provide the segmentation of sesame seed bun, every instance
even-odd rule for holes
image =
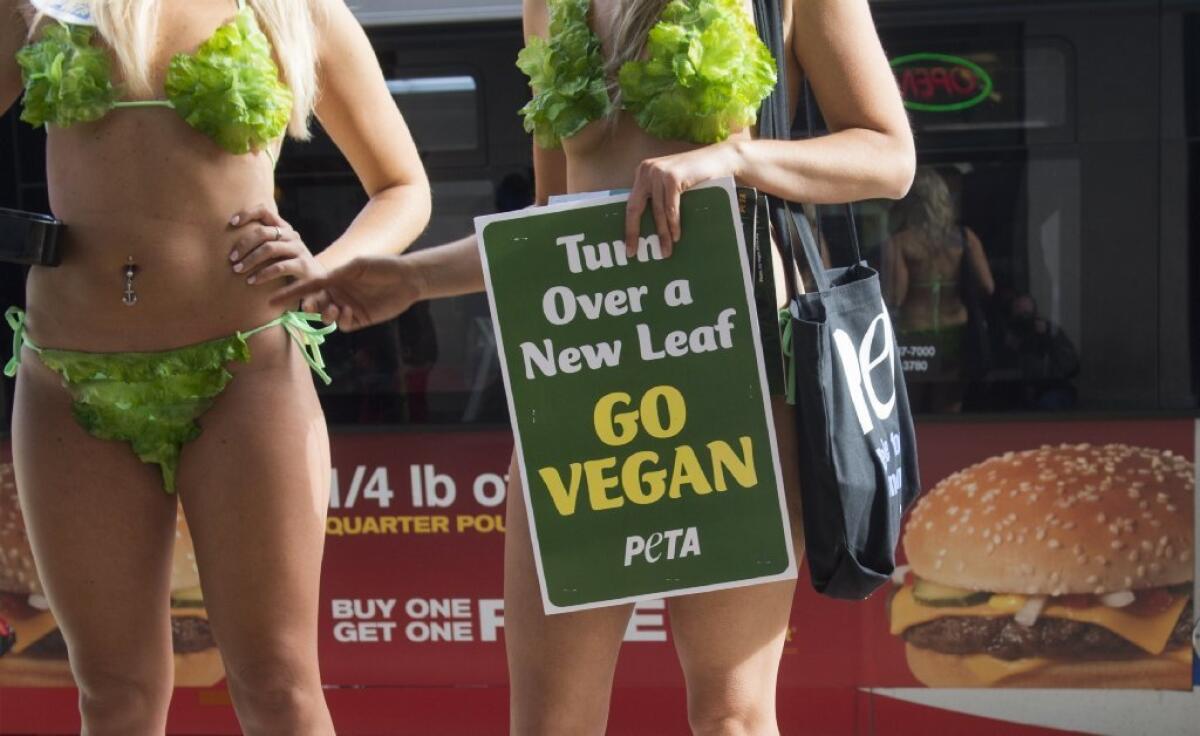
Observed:
[[[1062,688],[1129,689],[1188,689],[1191,679],[1190,652],[1174,651],[1155,657],[1150,656],[1121,660],[1054,660],[1036,668],[993,681],[984,680],[966,664],[966,658],[960,655],[943,654],[906,643],[906,658],[913,675],[926,686],[938,688],[1035,688],[1058,689]]]
[[[177,525],[172,572],[171,591],[177,591],[199,587],[200,581],[192,538],[182,511],[177,514]]]
[[[68,659],[64,657],[36,657],[7,655],[0,658],[0,687],[73,687],[75,683]],[[224,680],[225,672],[219,650],[214,646],[199,651],[184,653],[174,653],[174,677],[173,682],[176,687],[211,687]]]
[[[1195,472],[1192,463],[1168,451],[1114,444],[1097,446],[1084,444],[1006,453],[955,473],[930,490],[913,508],[902,543],[913,572],[923,579],[958,588],[1033,595],[1100,594],[1180,584],[1193,580],[1193,531]]]
[[[42,595],[43,591],[35,568],[29,541],[18,501],[14,473],[11,463],[1,463],[0,468],[0,592]]]
[[[36,570],[34,559],[19,502],[12,464],[0,462],[0,593],[30,594],[45,595]],[[177,515],[177,526],[172,572],[171,591],[177,591],[196,588],[200,585],[192,540],[182,513]]]
[[[12,687],[67,688],[74,686],[74,681],[67,658],[39,658],[6,656],[0,658],[0,686]]]
[[[12,464],[0,463],[0,618],[12,624],[53,615],[33,607],[29,596],[44,595],[36,570],[32,552],[18,500]],[[193,543],[184,518],[181,512],[178,517],[170,588],[190,607],[172,611],[173,622],[202,619],[202,639],[195,651],[174,652],[176,686],[208,688],[224,678],[223,664],[218,650],[207,637],[207,616],[203,609],[194,607],[202,604]],[[14,651],[0,657],[0,687],[69,687],[74,683],[67,657],[60,655],[28,656]],[[58,636],[52,617],[49,628],[38,627],[39,637],[51,634]],[[196,647],[194,634],[191,643]]]

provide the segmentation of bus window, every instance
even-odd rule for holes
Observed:
[[[319,389],[330,425],[498,424],[507,421],[507,411],[486,296],[478,294],[418,303],[395,320],[356,332],[331,334],[325,355],[334,384]],[[428,228],[409,250],[413,251],[462,238],[474,232],[474,218],[482,214],[520,208],[533,203],[532,174],[520,167],[494,181],[486,178],[442,178],[431,172],[433,199],[437,204]],[[341,233],[365,203],[365,196],[353,177],[324,176],[314,182],[298,179],[279,186],[280,211],[318,252]]]
[[[1001,133],[1007,131],[1045,131],[1065,128],[1069,123],[1068,97],[1063,94],[1069,75],[1069,47],[1058,41],[1049,39],[1025,40],[1020,45],[992,42],[953,43],[945,42],[929,46],[932,50],[917,50],[892,55],[891,64],[906,107],[910,110],[915,132],[920,136],[951,133]],[[892,48],[925,49],[927,44],[899,41]],[[960,53],[949,53],[944,49],[961,49]]]
[[[914,410],[925,413],[954,413],[962,411],[1043,411],[1081,408],[1088,398],[1079,349],[1082,334],[1079,169],[1077,160],[1048,158],[1022,161],[974,159],[922,165],[909,195],[896,203],[872,202],[864,208],[870,259],[879,267],[886,303],[891,311]]]
[[[479,147],[479,118],[477,86],[475,79],[469,75],[449,75],[393,79],[388,80],[387,85],[401,110],[419,148],[423,152],[472,151]]]
[[[1187,287],[1184,298],[1190,307],[1190,313],[1185,317],[1189,323],[1187,331],[1175,336],[1175,343],[1184,342],[1190,346],[1190,354],[1168,357],[1191,362],[1190,392],[1184,394],[1190,407],[1195,408],[1197,398],[1200,394],[1200,296],[1200,207],[1195,203],[1200,202],[1200,12],[1190,12],[1185,17],[1184,54],[1186,141],[1187,186],[1182,198],[1178,199],[1187,215],[1187,222],[1183,225],[1187,233],[1186,243],[1180,243],[1178,247],[1187,248]]]
[[[1184,21],[1184,75],[1185,97],[1186,135],[1192,139],[1200,139],[1200,12],[1186,14]]]

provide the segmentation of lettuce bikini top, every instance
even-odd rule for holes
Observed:
[[[617,76],[623,105],[645,131],[659,138],[706,144],[725,140],[732,133],[755,123],[759,104],[773,89],[777,75],[775,60],[759,37],[740,0],[670,0],[647,38],[644,58],[622,64]],[[613,111],[598,37],[588,23],[590,0],[548,0],[550,15],[548,38],[530,37],[518,57],[517,66],[528,76],[535,95],[521,110],[525,128],[542,148],[555,148],[593,121],[608,117]]]
[[[177,53],[169,63],[165,82],[166,100],[121,101],[112,81],[108,53],[92,44],[95,32],[86,3],[78,0],[30,0],[37,9],[58,21],[46,27],[39,40],[22,48],[16,56],[24,82],[24,106],[21,119],[35,126],[50,124],[64,126],[98,120],[115,108],[164,107],[174,109],[188,124],[231,153],[241,154],[262,149],[285,132],[294,107],[291,91],[281,82],[270,44],[245,0],[238,0],[236,13],[193,53]]]

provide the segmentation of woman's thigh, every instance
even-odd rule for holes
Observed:
[[[629,604],[571,613],[548,615],[544,612],[519,470],[515,460],[510,466],[507,506],[505,553],[505,632],[512,698],[513,733],[603,733],[616,661],[632,608]]]
[[[771,396],[772,416],[775,430],[789,518],[797,567],[801,565],[805,547],[805,542],[800,494],[799,460],[797,446],[798,439],[796,427],[796,407],[789,405],[782,396]]]
[[[796,582],[791,580],[674,598],[668,602],[672,631],[691,697],[712,703],[745,696],[768,698],[773,704],[775,679],[787,632]],[[778,397],[773,397],[772,405],[794,545],[798,566],[803,555],[804,541],[799,502],[799,482],[795,448],[794,409]]]
[[[232,680],[261,668],[278,676],[280,668],[298,670],[289,674],[311,682],[316,676],[318,594],[329,483],[330,461],[327,429],[307,366],[282,329],[262,333],[251,340],[251,362],[233,367],[235,377],[201,420],[202,435],[183,448],[179,474],[179,491],[194,543],[206,605],[216,638]]]
[[[21,505],[40,577],[69,650],[73,671],[84,692],[94,694],[114,683],[132,684],[142,689],[162,683],[169,695],[172,665],[169,594],[177,505],[175,497],[164,493],[158,467],[140,462],[127,443],[94,439],[73,418],[70,397],[57,375],[41,364],[36,355],[26,349],[17,384],[13,422],[14,467]]]

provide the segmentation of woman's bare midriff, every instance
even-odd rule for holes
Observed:
[[[98,352],[162,350],[200,342],[255,327],[277,316],[279,310],[267,304],[268,293],[282,284],[252,285],[232,271],[229,255],[238,233],[228,223],[234,213],[274,200],[272,163],[266,153],[232,155],[186,124],[174,111],[163,108],[113,110],[99,122],[49,130],[47,171],[52,212],[67,224],[63,262],[58,268],[33,267],[27,283],[28,324],[31,338],[41,346]],[[123,303],[124,268],[131,257],[138,269],[133,281],[138,303],[130,307]]]

